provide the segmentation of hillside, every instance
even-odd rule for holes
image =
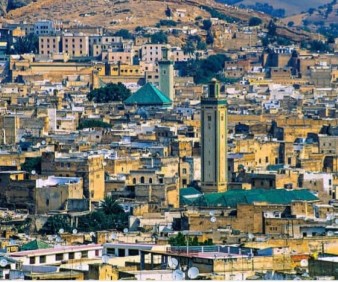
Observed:
[[[77,24],[92,25],[99,25],[111,29],[118,29],[122,28],[133,29],[138,26],[154,26],[161,19],[165,18],[165,11],[168,6],[173,9],[182,9],[187,11],[186,16],[176,19],[185,24],[193,24],[196,17],[211,17],[208,12],[200,8],[201,4],[210,7],[217,7],[217,9],[229,17],[234,17],[246,21],[253,15],[259,16],[255,12],[251,14],[244,10],[230,7],[226,8],[223,4],[218,4],[213,1],[192,0],[188,1],[160,1],[138,0],[128,1],[99,0],[95,1],[89,0],[74,0],[70,1],[58,0],[38,0],[22,8],[14,10],[8,13],[6,19],[19,20],[24,20],[28,22],[32,22],[38,19],[52,19],[67,21]],[[270,17],[260,15],[262,19],[268,21]]]
[[[70,1],[58,0],[35,0],[27,6],[8,12],[4,20],[7,21],[19,21],[34,22],[39,19],[47,19],[62,20],[65,29],[68,26],[80,26],[84,25],[95,26],[101,26],[109,30],[114,31],[122,29],[127,29],[133,31],[139,26],[145,27],[150,26],[155,26],[161,20],[166,19],[165,10],[169,7],[173,12],[173,16],[172,20],[176,22],[178,27],[188,26],[196,28],[196,18],[203,18],[218,17],[231,23],[236,22],[247,22],[252,17],[258,17],[262,19],[264,24],[267,25],[271,19],[271,16],[259,12],[226,5],[210,0],[188,0],[184,1],[178,0],[165,1],[153,0],[74,0]],[[277,29],[277,34],[297,42],[310,39],[314,34],[301,32],[294,29],[285,28],[285,23],[276,23],[281,27]],[[185,11],[184,16],[174,12],[178,10]]]
[[[283,19],[283,23],[304,28],[312,32],[318,32],[328,37],[334,37],[332,38],[338,37],[338,2],[336,5],[334,1],[329,2],[331,3],[322,6],[316,9],[311,9],[304,13],[299,14],[288,17]]]

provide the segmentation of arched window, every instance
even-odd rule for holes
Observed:
[[[152,178],[149,178],[149,184],[152,184]]]
[[[145,182],[145,178],[143,176],[140,178],[140,182],[143,183]]]
[[[136,184],[136,178],[133,178],[133,184]]]

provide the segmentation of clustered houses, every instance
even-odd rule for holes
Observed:
[[[155,279],[154,267],[167,264],[170,257],[180,258],[180,262],[197,267],[203,275],[213,279],[245,279],[261,271],[265,276],[270,270],[284,273],[307,271],[307,260],[321,252],[337,256],[338,204],[338,137],[337,104],[338,60],[336,54],[311,53],[296,46],[273,46],[262,48],[258,30],[238,27],[212,18],[216,48],[222,48],[229,59],[217,75],[234,83],[221,83],[214,78],[208,85],[195,84],[192,77],[184,76],[173,67],[197,57],[207,57],[214,50],[185,52],[181,46],[151,43],[148,37],[137,36],[133,40],[111,34],[100,27],[65,27],[62,23],[45,20],[32,24],[20,23],[3,26],[8,32],[5,40],[9,44],[25,34],[38,35],[38,53],[9,55],[7,81],[0,85],[0,189],[1,248],[6,250],[6,264],[0,262],[0,277],[7,279],[95,279],[112,280],[132,278]],[[114,198],[129,216],[129,223],[124,230],[99,230],[77,233],[78,218],[99,209],[104,198]],[[131,96],[122,102],[98,103],[88,101],[87,94],[108,84],[120,82],[131,90]],[[44,223],[54,216],[66,216],[73,230],[72,234],[64,232],[61,220],[56,233],[33,240],[17,225],[30,221],[28,230],[42,232]],[[182,230],[184,237],[200,243],[213,243],[213,246],[167,246],[168,239],[177,235]],[[187,11],[177,10],[175,16],[185,18]],[[317,264],[310,272],[319,273]],[[163,271],[163,278],[173,274]]]

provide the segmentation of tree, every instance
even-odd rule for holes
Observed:
[[[256,17],[252,17],[249,19],[249,23],[248,21],[249,26],[258,26],[258,25],[262,24],[262,20],[260,18]]]
[[[275,23],[271,20],[268,25],[268,35],[271,36],[275,36],[276,34],[277,27]]]
[[[308,11],[309,15],[312,15],[315,11],[315,9],[314,8],[310,8]]]
[[[114,36],[119,36],[124,38],[125,39],[133,39],[133,35],[129,32],[130,31],[126,29],[122,29],[114,33]]]
[[[28,35],[23,37],[19,37],[15,43],[13,45],[13,52],[16,54],[35,53],[39,53],[38,52],[39,45],[38,38],[35,34],[30,34]]]
[[[199,41],[198,43],[197,41],[196,49],[199,50],[206,50],[207,48],[207,44],[205,42],[201,41]]]
[[[100,210],[106,215],[111,215],[115,214],[124,213],[124,212],[121,206],[117,203],[115,199],[114,199],[110,196],[106,196],[103,201],[100,202]]]
[[[119,82],[118,84],[110,83],[108,84],[104,87],[97,89],[92,90],[87,96],[87,97],[89,101],[93,101],[96,103],[102,103],[119,102],[123,101],[128,98],[131,94],[131,91],[123,84]]]
[[[160,32],[157,32],[151,35],[151,42],[154,44],[164,44],[168,43],[168,39],[166,34],[162,31],[158,31]]]
[[[172,18],[172,12],[169,6],[167,4],[167,7],[165,11],[165,15],[170,18],[171,16]]]
[[[212,45],[214,42],[214,38],[211,32],[209,30],[206,37],[206,44],[208,44]]]
[[[50,217],[49,217],[46,222],[43,226],[41,230],[42,233],[49,234],[57,234],[60,229],[64,229],[64,231],[69,232],[71,231],[71,227],[68,220],[65,216],[61,215],[55,215]]]
[[[34,170],[39,174],[41,173],[41,157],[34,157],[30,158],[26,158],[24,163],[21,165],[21,169],[24,171],[29,172],[29,173]]]
[[[289,21],[287,25],[289,27],[293,27],[294,26],[294,22],[293,21]]]
[[[204,21],[203,19],[203,26],[202,27],[203,29],[208,31],[212,27],[212,23],[209,19],[205,19]]]
[[[196,47],[194,44],[195,43],[191,40],[187,40],[185,44],[184,46],[183,44],[182,50],[183,50],[185,54],[191,55],[195,53]]]
[[[213,244],[212,240],[206,240],[203,242],[199,242],[197,236],[192,237],[188,236],[189,245],[188,243],[187,245],[187,236],[183,235],[180,231],[176,236],[173,236],[169,238],[168,243],[172,246],[188,246],[186,245],[193,246],[198,246],[209,245],[213,245]]]
[[[111,128],[112,126],[111,124],[104,122],[100,120],[90,119],[81,119],[79,125],[77,129],[82,130],[80,129],[89,128],[94,128],[98,127],[99,128]]]

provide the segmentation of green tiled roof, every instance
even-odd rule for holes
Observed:
[[[181,188],[180,191],[180,195],[183,196],[188,196],[201,195],[201,192],[196,189],[193,187],[189,187],[185,188]]]
[[[22,245],[21,250],[24,251],[31,250],[46,249],[51,247],[46,243],[42,241],[38,240],[34,240]]]
[[[163,106],[169,106],[173,103],[172,102],[168,97],[153,85],[151,83],[147,83],[137,91],[123,102],[127,105],[131,105],[150,106],[156,106],[154,105]]]
[[[297,200],[312,201],[316,201],[319,199],[312,193],[306,189],[291,190],[281,189],[274,189],[270,190],[262,189],[254,189],[252,190],[230,190],[226,192],[220,193],[214,193],[206,194],[200,197],[194,199],[188,198],[181,194],[180,197],[180,201],[181,205],[204,206],[214,207],[218,206],[223,207],[229,207],[236,208],[238,204],[251,204],[255,202],[266,202],[270,204],[289,204],[293,201]]]

